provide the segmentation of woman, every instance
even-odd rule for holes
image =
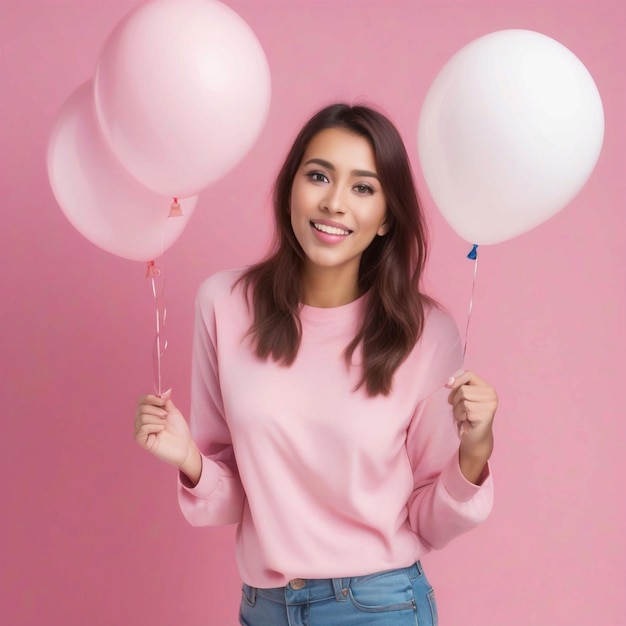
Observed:
[[[274,194],[276,241],[273,254],[248,270],[223,271],[209,278],[199,289],[193,353],[191,431],[168,395],[142,397],[136,415],[136,439],[142,447],[179,468],[179,503],[186,518],[195,525],[238,523],[237,556],[243,584],[240,623],[246,625],[436,624],[438,616],[433,593],[418,559],[480,523],[491,510],[493,488],[488,463],[493,446],[492,424],[498,400],[492,387],[471,372],[463,372],[460,339],[453,321],[418,289],[426,254],[425,229],[406,152],[398,132],[386,117],[367,107],[336,104],[319,111],[300,131],[277,178]]]

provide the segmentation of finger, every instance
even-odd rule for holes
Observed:
[[[465,373],[463,375],[455,379],[451,386],[451,390],[448,396],[448,403],[453,404],[460,402],[464,398],[466,393],[469,386],[466,382],[463,382],[465,378]]]
[[[497,403],[497,395],[494,388],[487,385],[481,386],[464,385],[450,392],[448,398],[449,404],[454,404],[464,400],[468,400],[474,402],[493,403],[493,402]]]
[[[445,385],[446,387],[451,388],[454,384],[457,378],[461,377],[465,372],[465,370],[463,369],[459,369],[448,379]]]
[[[451,376],[446,386],[452,390],[448,397],[448,401],[452,404],[455,396],[455,392],[459,391],[467,397],[477,398],[482,397],[478,394],[484,393],[488,395],[492,394],[495,395],[495,389],[488,383],[473,372],[467,371],[453,380]]]
[[[166,417],[168,413],[165,408],[152,405],[140,405],[138,408],[136,413],[137,417],[144,415],[152,415],[160,417]]]
[[[135,421],[135,429],[141,428],[145,424],[159,424],[164,425],[165,420],[167,416],[143,414],[144,415],[138,415]]]
[[[165,402],[163,409],[169,414],[176,412],[178,412],[178,410],[170,398],[168,398]]]
[[[458,437],[461,438],[464,432],[466,427],[465,425],[469,423],[468,414],[464,406],[460,405],[454,406],[453,415],[453,421],[455,425],[457,432]]]
[[[465,407],[461,405],[454,406],[453,413],[454,419],[457,423],[465,421],[469,418],[468,417],[467,411]]]
[[[150,424],[142,425],[135,433],[135,437],[136,441],[142,445],[145,444],[150,435],[156,435],[162,431],[165,427],[164,425]]]
[[[454,420],[458,423],[464,423],[473,428],[481,424],[486,424],[492,421],[495,413],[492,409],[486,408],[484,404],[467,401],[464,402],[454,407],[453,412]]]
[[[479,376],[470,370],[467,370],[451,377],[450,378],[447,383],[446,386],[451,389],[455,389],[463,385],[480,385],[487,384]]]
[[[163,406],[164,402],[164,399],[156,395],[149,394],[142,396],[139,400],[138,405],[144,405]]]
[[[165,424],[161,423],[148,423],[144,424],[140,424],[136,431],[137,434],[144,433],[144,434],[149,433],[153,433],[160,432],[165,429]]]
[[[171,397],[172,389],[173,388],[170,388],[165,391],[161,393],[158,397],[165,402]]]
[[[177,409],[171,399],[168,399],[165,403],[163,409],[169,414],[177,411]]]
[[[462,387],[467,384],[470,379],[471,372],[462,370],[459,371],[449,378],[445,386],[449,389],[452,389],[448,397],[448,403],[453,404],[455,400],[455,392]]]
[[[476,416],[484,412],[485,407],[485,403],[481,401],[476,401],[466,398],[462,398],[457,402],[453,404],[453,412],[455,416],[463,414],[467,417],[463,418],[471,420],[472,416]]]

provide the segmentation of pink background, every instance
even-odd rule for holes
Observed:
[[[454,314],[463,332],[471,285],[471,263],[464,258],[469,246],[452,232],[433,206],[420,176],[415,138],[420,104],[439,69],[456,50],[484,33],[507,28],[531,28],[559,40],[581,59],[596,80],[605,108],[607,136],[597,169],[574,202],[544,225],[509,242],[482,248],[467,364],[495,384],[501,397],[493,462],[498,500],[486,524],[423,561],[437,590],[443,626],[624,624],[626,563],[624,471],[624,327],[626,262],[625,5],[619,1],[519,1],[227,0],[255,31],[267,54],[273,76],[273,98],[268,123],[251,152],[237,168],[202,194],[190,226],[161,262],[168,275],[168,351],[165,359],[166,379],[179,406],[187,413],[193,299],[200,280],[217,269],[250,263],[266,250],[270,233],[268,196],[274,174],[296,130],[314,109],[333,100],[364,98],[381,106],[395,120],[405,137],[432,226],[432,251],[428,273],[428,287]],[[137,1],[3,0],[0,6],[0,178],[2,205],[2,419],[1,432],[2,520],[0,603],[3,623],[14,625],[230,625],[236,622],[240,583],[234,563],[233,528],[193,529],[181,518],[175,499],[175,472],[140,450],[132,439],[132,423],[137,398],[152,388],[153,303],[142,264],[114,257],[85,241],[63,216],[50,191],[45,168],[46,143],[56,112],[70,93],[93,74],[101,46],[110,30]]]

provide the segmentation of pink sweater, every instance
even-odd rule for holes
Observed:
[[[296,361],[289,368],[255,357],[245,336],[252,322],[240,287],[230,291],[241,270],[222,271],[205,281],[198,292],[193,356],[191,425],[193,436],[204,457],[200,482],[192,489],[179,478],[179,503],[185,517],[193,526],[238,523],[237,556],[242,580],[255,587],[283,586],[292,578],[323,578],[356,576],[409,565],[434,548],[439,548],[484,520],[492,507],[493,483],[489,473],[480,487],[468,482],[461,473],[458,460],[458,440],[444,382],[462,366],[461,344],[454,321],[439,309],[428,308],[424,334],[410,355],[396,372],[391,395],[369,398],[363,388],[352,392],[360,377],[358,349],[352,359],[357,365],[347,368],[342,353],[355,333],[365,296],[347,305],[328,309],[304,306],[301,313],[303,337]]]

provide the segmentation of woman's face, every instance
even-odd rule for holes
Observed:
[[[319,132],[309,143],[292,185],[290,212],[293,231],[306,256],[304,275],[333,270],[335,276],[339,275],[356,283],[361,255],[375,237],[386,233],[386,200],[377,174],[373,150],[367,139],[344,129],[330,128]]]

